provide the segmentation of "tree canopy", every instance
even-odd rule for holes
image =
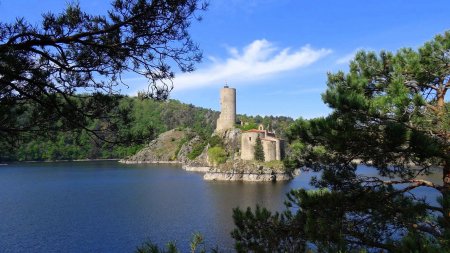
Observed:
[[[404,48],[394,53],[383,51],[379,53],[360,51],[351,62],[349,72],[328,73],[328,90],[322,95],[323,101],[334,110],[328,117],[309,120],[298,119],[291,128],[289,135],[292,151],[288,165],[295,167],[301,167],[321,172],[321,177],[312,179],[312,183],[319,191],[293,190],[289,195],[288,210],[283,214],[256,215],[261,210],[243,212],[237,208],[234,217],[238,227],[233,234],[238,246],[245,250],[252,250],[255,242],[273,242],[272,237],[259,233],[252,237],[243,237],[259,224],[265,224],[269,216],[272,221],[267,229],[279,229],[276,231],[295,231],[296,239],[292,242],[283,238],[276,237],[279,243],[272,244],[270,249],[284,251],[295,245],[302,247],[307,243],[313,243],[319,250],[346,251],[365,249],[381,249],[393,252],[450,252],[450,108],[447,92],[450,87],[450,30],[426,43],[418,49]],[[438,196],[437,200],[417,196],[417,188],[427,188]],[[423,178],[431,173],[438,173],[441,179],[438,183]],[[375,175],[361,173],[359,165],[366,165]],[[294,234],[285,232],[285,237],[294,238]]]
[[[95,130],[86,128],[86,118],[102,117],[108,108],[116,106],[114,94],[120,94],[120,87],[131,86],[123,77],[128,73],[135,73],[146,78],[149,83],[145,96],[157,99],[166,99],[171,91],[174,74],[172,67],[176,66],[183,71],[192,71],[196,62],[200,61],[201,55],[198,45],[193,42],[188,32],[192,20],[199,19],[198,12],[206,8],[206,4],[195,0],[178,0],[174,1],[160,0],[114,0],[106,15],[93,15],[81,10],[78,4],[69,4],[63,12],[58,14],[46,13],[42,15],[42,22],[38,25],[30,24],[23,18],[19,18],[13,23],[0,22],[0,138],[4,139],[26,131],[49,130],[45,122],[64,119],[57,130],[64,130],[72,128],[84,128],[95,134]],[[36,116],[29,122],[20,122],[20,116],[25,114]]]

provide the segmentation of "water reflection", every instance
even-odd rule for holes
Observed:
[[[0,224],[0,252],[25,252],[30,250],[42,252],[132,252],[136,246],[148,239],[161,245],[173,239],[185,252],[189,247],[189,240],[193,232],[198,231],[202,233],[211,247],[217,245],[223,250],[231,250],[234,245],[229,234],[233,228],[232,215],[232,208],[239,207],[244,209],[249,206],[253,208],[258,204],[274,211],[280,211],[284,209],[285,194],[292,188],[310,188],[309,183],[312,172],[305,172],[290,182],[268,183],[216,182],[203,181],[202,174],[183,171],[179,166],[167,165],[125,165],[110,161],[104,162],[38,163],[21,163],[0,167],[0,213],[2,217]],[[434,195],[425,190],[419,194]]]

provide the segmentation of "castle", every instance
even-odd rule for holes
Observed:
[[[274,133],[264,129],[263,125],[259,125],[258,129],[252,129],[241,133],[241,160],[254,160],[255,147],[257,138],[260,138],[263,148],[265,161],[279,160],[283,159],[284,153],[284,140],[277,138]],[[221,89],[220,96],[221,112],[217,121],[216,132],[222,132],[226,130],[235,128],[236,120],[236,89],[225,86]]]

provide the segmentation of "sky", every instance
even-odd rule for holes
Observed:
[[[175,69],[174,89],[169,97],[191,104],[220,111],[219,91],[225,84],[237,89],[237,110],[238,114],[284,116],[310,118],[325,116],[332,111],[322,102],[321,95],[326,89],[326,76],[328,72],[347,71],[349,62],[358,50],[378,51],[383,50],[395,51],[403,47],[418,48],[436,35],[450,29],[449,0],[419,1],[415,0],[363,1],[347,1],[323,0],[317,1],[295,0],[210,0],[208,11],[199,14],[203,17],[201,22],[193,22],[190,31],[192,38],[202,48],[204,59],[196,67],[196,72],[185,74]],[[57,0],[0,0],[0,21],[11,22],[17,17],[23,17],[33,23],[39,22],[42,13],[49,12],[60,13],[69,1]],[[105,13],[109,8],[109,0],[78,0],[82,9],[92,14]],[[123,94],[136,95],[138,90],[145,89],[147,81],[139,76],[132,76],[127,80],[130,88],[121,90]]]

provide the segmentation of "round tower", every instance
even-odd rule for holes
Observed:
[[[221,89],[220,96],[221,112],[219,117],[217,121],[217,124],[216,131],[221,131],[233,128],[235,127],[236,119],[236,89],[234,88],[230,88],[227,86],[223,86],[225,87]]]

